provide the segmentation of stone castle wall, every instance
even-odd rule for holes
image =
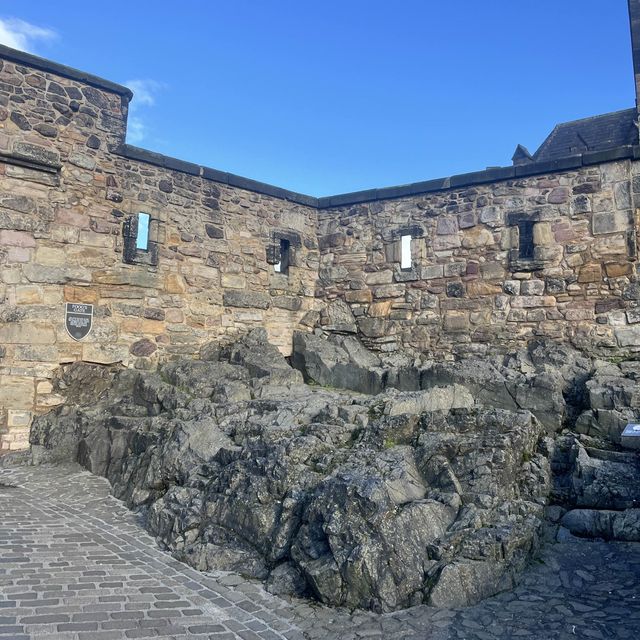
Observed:
[[[284,354],[290,353],[293,331],[321,326],[328,331],[355,332],[373,349],[390,351],[410,346],[443,358],[459,352],[514,348],[535,335],[567,340],[582,348],[614,354],[637,349],[640,338],[637,273],[638,225],[635,200],[640,192],[640,167],[635,149],[564,162],[544,169],[524,168],[525,175],[516,178],[512,168],[419,185],[318,200],[125,145],[128,89],[0,46],[0,449],[26,447],[31,417],[64,401],[51,384],[59,366],[76,360],[150,369],[160,360],[197,353],[203,344],[263,326]],[[65,329],[65,304],[71,302],[95,305],[92,332],[80,342],[72,339]],[[151,216],[149,251],[136,250],[130,233],[140,212]],[[274,270],[281,239],[290,243],[290,267],[287,275]],[[400,269],[400,237],[412,235],[412,268]]]
[[[271,338],[286,354],[291,344],[291,335],[306,311],[315,304],[314,293],[318,262],[315,208],[209,180],[189,164],[174,170],[117,153],[124,143],[128,95],[4,60],[0,72],[0,448],[25,447],[32,413],[48,409],[64,400],[52,389],[52,374],[62,364],[76,360],[148,368],[161,358],[196,353],[203,343],[217,337],[234,335],[256,326],[266,326]],[[123,222],[141,211],[151,216],[151,243],[157,255],[157,266],[147,251],[133,256],[133,263],[124,263]],[[71,338],[65,328],[65,302],[92,303],[96,309],[91,334],[79,343]],[[266,254],[282,233],[292,241],[289,275],[276,273]]]
[[[640,346],[637,271],[638,222],[634,201],[640,188],[640,163],[628,159],[572,170],[439,191],[431,194],[369,202],[322,211],[319,217],[321,260],[318,297],[337,301],[335,311],[324,316],[323,323],[330,328],[339,315],[343,326],[352,323],[370,347],[389,352],[404,345],[442,354],[513,348],[534,337],[561,338],[590,351],[637,350]],[[413,269],[400,269],[400,237],[410,233]],[[522,257],[521,223],[530,225],[532,246],[528,256]]]

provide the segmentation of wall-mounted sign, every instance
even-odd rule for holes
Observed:
[[[66,303],[65,325],[68,333],[73,339],[79,341],[86,337],[89,333],[92,327],[93,313],[93,305],[89,304],[73,303]]]

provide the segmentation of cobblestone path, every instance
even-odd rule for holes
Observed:
[[[424,606],[383,616],[360,612],[353,614],[297,601],[287,601],[268,594],[258,584],[227,573],[200,573],[182,564],[158,548],[154,540],[142,530],[135,516],[109,494],[108,482],[75,467],[0,467],[0,640],[50,637],[57,640],[117,640],[129,638],[164,638],[269,640],[274,639],[340,639],[371,638],[425,640],[478,640],[524,638],[539,640],[588,638],[640,639],[640,544],[608,544],[582,541],[549,546],[516,589],[464,610],[439,610]]]

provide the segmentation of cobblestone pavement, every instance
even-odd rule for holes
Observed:
[[[419,640],[476,640],[530,638],[537,640],[592,638],[640,639],[640,544],[609,544],[583,541],[548,546],[517,589],[463,610],[439,610],[424,606],[381,616],[369,613],[334,610],[298,601],[287,601],[268,594],[258,584],[228,573],[200,573],[182,564],[157,547],[155,541],[142,530],[135,516],[109,494],[108,482],[73,466],[40,467],[10,466],[0,470],[0,640],[50,637],[59,640],[118,640],[128,638],[164,638],[269,640],[377,638]]]

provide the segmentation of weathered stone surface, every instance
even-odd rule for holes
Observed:
[[[259,292],[236,290],[226,290],[223,295],[224,306],[233,307],[251,308],[262,309],[269,309],[271,302],[269,297],[266,293]]]
[[[404,392],[386,388],[386,381],[398,383],[403,379],[397,357],[385,364],[350,336],[334,336],[330,342],[314,335],[296,334],[305,371],[321,381],[374,384],[384,393],[364,395],[303,385],[299,372],[290,368],[259,330],[232,345],[218,348],[211,361],[178,361],[162,366],[158,373],[115,370],[99,375],[76,364],[62,380],[74,402],[36,420],[31,437],[37,461],[74,459],[110,480],[116,494],[145,512],[148,528],[179,557],[202,569],[232,569],[266,580],[272,590],[311,595],[328,604],[388,611],[425,602],[446,606],[469,604],[509,586],[535,549],[542,524],[542,507],[550,488],[550,469],[542,445],[543,426],[529,411],[481,407],[465,386],[430,382],[426,391]],[[453,592],[455,582],[466,585]]]

